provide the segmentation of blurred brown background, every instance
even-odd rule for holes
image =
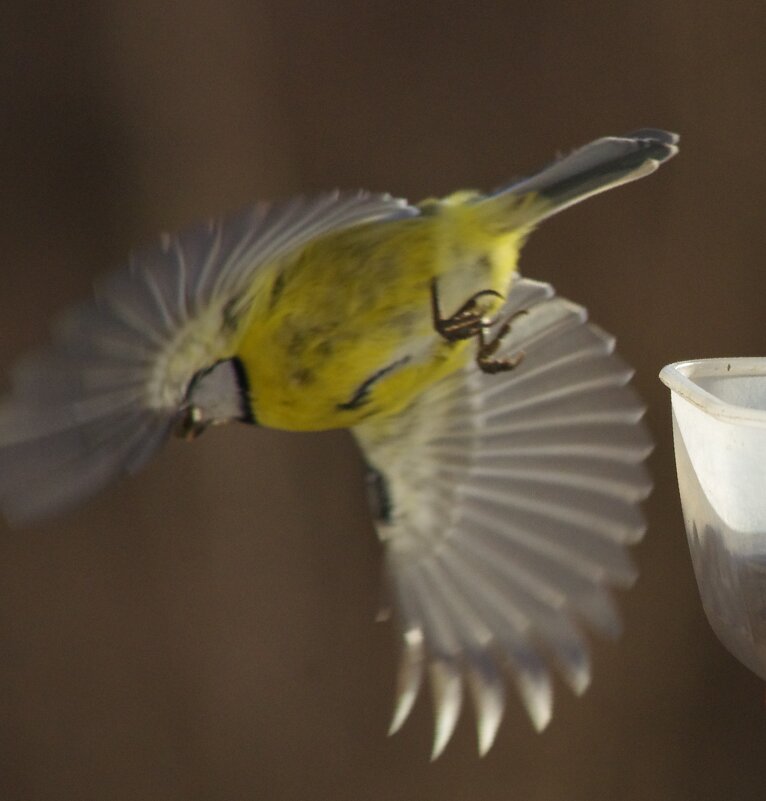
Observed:
[[[428,764],[432,719],[426,697],[400,735],[386,739],[397,648],[392,628],[372,623],[379,597],[379,549],[366,513],[358,458],[346,434],[289,435],[266,431],[219,430],[192,447],[174,443],[147,470],[61,520],[30,530],[0,529],[0,797],[1,801],[298,799],[442,801],[762,798],[766,785],[764,687],[719,647],[703,618],[688,558],[675,481],[667,393],[656,378],[661,365],[684,357],[766,354],[764,269],[766,182],[764,3],[760,0],[605,2],[352,2],[348,0],[21,3],[0,4],[0,310],[0,365],[4,371],[22,350],[43,340],[49,315],[87,292],[93,276],[157,233],[253,200],[335,187],[382,189],[413,198],[468,186],[492,187],[594,137],[653,124],[683,133],[683,154],[650,179],[581,205],[544,226],[525,250],[522,269],[588,306],[595,320],[618,335],[622,352],[634,365],[658,443],[648,539],[636,551],[643,573],[635,589],[619,598],[627,630],[619,644],[595,642],[595,684],[580,701],[559,685],[553,725],[541,736],[534,734],[515,698],[492,753],[479,761],[469,713],[441,761]]]

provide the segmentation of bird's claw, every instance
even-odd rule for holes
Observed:
[[[441,316],[436,278],[431,282],[431,297],[433,324],[438,334],[449,342],[477,338],[478,344],[476,363],[483,372],[490,374],[512,370],[523,360],[524,354],[521,352],[511,357],[501,359],[493,358],[503,339],[510,331],[512,321],[517,317],[528,312],[524,310],[515,312],[506,319],[491,339],[487,339],[487,330],[497,324],[497,320],[487,321],[479,311],[478,299],[485,296],[504,297],[498,292],[491,289],[479,291],[472,296],[450,317],[445,318]]]

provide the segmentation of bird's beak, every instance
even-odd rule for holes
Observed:
[[[205,431],[210,421],[204,420],[201,409],[193,404],[182,406],[179,411],[174,428],[174,435],[187,441],[191,441],[195,439]]]

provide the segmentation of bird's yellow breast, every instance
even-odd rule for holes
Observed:
[[[351,426],[374,414],[393,414],[404,408],[421,389],[460,367],[471,352],[471,342],[446,342],[434,329],[431,305],[431,285],[435,278],[444,314],[452,314],[473,294],[486,288],[506,293],[515,268],[519,236],[489,236],[476,222],[469,207],[446,208],[437,214],[360,226],[326,236],[262,271],[249,299],[249,305],[235,349],[247,372],[253,415],[260,424],[290,430],[317,430]],[[490,314],[500,303],[492,298],[485,309]]]

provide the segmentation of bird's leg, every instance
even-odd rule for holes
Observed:
[[[476,358],[477,365],[485,373],[492,374],[511,370],[518,366],[525,356],[521,351],[508,358],[498,359],[493,357],[499,347],[503,338],[510,332],[512,320],[528,312],[524,309],[512,314],[503,322],[498,330],[491,339],[486,339],[486,328],[482,327],[477,334],[479,345]],[[493,325],[497,322],[494,321],[488,325]]]
[[[510,357],[501,359],[493,358],[503,338],[510,332],[512,320],[528,312],[524,310],[517,311],[506,318],[492,338],[487,339],[487,330],[497,324],[498,320],[486,321],[480,312],[477,300],[485,296],[503,297],[499,292],[489,289],[475,293],[450,317],[442,319],[439,302],[437,282],[435,277],[431,283],[431,301],[433,324],[436,331],[448,342],[477,338],[478,344],[476,363],[483,372],[491,374],[512,370],[522,361],[524,354],[520,352]]]
[[[472,296],[450,317],[442,318],[440,308],[438,294],[437,281],[434,277],[431,282],[431,303],[433,324],[436,331],[446,340],[450,342],[469,339],[481,335],[486,325],[477,303],[478,298],[491,295],[502,299],[501,293],[489,289],[480,291]]]

